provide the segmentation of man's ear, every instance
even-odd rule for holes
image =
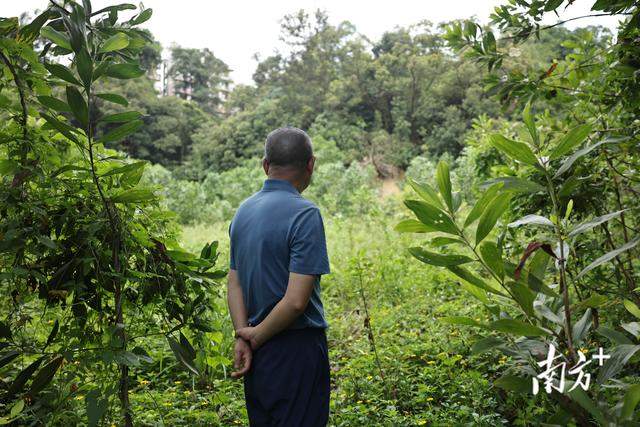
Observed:
[[[266,175],[268,176],[269,167],[269,163],[267,162],[266,158],[263,158],[262,163],[263,169]]]
[[[309,160],[306,166],[307,172],[310,174],[312,174],[314,170],[315,162],[315,156],[312,156]]]

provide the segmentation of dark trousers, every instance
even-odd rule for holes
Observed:
[[[323,427],[327,425],[329,413],[330,385],[330,377],[327,342],[324,329],[314,328],[287,330],[278,334],[254,352],[251,369],[244,379],[245,397],[250,426],[255,427],[271,426],[284,427]]]

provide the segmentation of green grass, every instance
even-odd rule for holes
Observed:
[[[364,218],[325,218],[332,273],[322,278],[323,299],[330,327],[328,331],[332,374],[331,426],[458,425],[498,425],[508,423],[500,414],[501,396],[491,385],[485,362],[468,354],[473,331],[440,322],[439,317],[465,314],[480,319],[482,311],[446,272],[421,264],[407,254],[406,247],[423,243],[420,235],[402,235],[392,230],[401,213],[381,210]],[[229,425],[247,424],[241,382],[226,379],[222,369],[217,369],[209,386],[192,384],[187,374],[163,389],[143,383],[134,396],[135,405],[144,412],[139,421],[150,424]],[[182,237],[185,248],[196,251],[207,241],[220,240],[221,263],[226,263],[228,255],[227,223],[185,228]],[[228,347],[231,342],[230,322],[226,320],[224,343]],[[365,303],[368,310],[375,352],[369,335]],[[221,300],[221,319],[227,316]]]

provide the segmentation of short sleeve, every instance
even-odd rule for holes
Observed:
[[[320,212],[316,207],[305,211],[294,222],[290,239],[290,253],[289,272],[311,275],[321,275],[330,273],[323,221]]]
[[[230,221],[228,233],[229,231],[229,239],[230,243],[229,254],[230,261],[229,259],[229,268],[233,270],[237,270],[236,266],[234,252],[234,245],[233,240],[231,236],[231,232],[232,222],[231,223]]]

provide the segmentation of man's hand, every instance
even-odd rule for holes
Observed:
[[[236,337],[245,341],[249,343],[251,347],[251,349],[256,350],[264,343],[260,340],[257,327],[245,327],[237,330],[236,333]]]
[[[250,343],[241,338],[237,338],[235,342],[234,351],[234,368],[237,370],[231,373],[231,378],[239,378],[243,376],[250,370],[252,358],[252,351]]]

